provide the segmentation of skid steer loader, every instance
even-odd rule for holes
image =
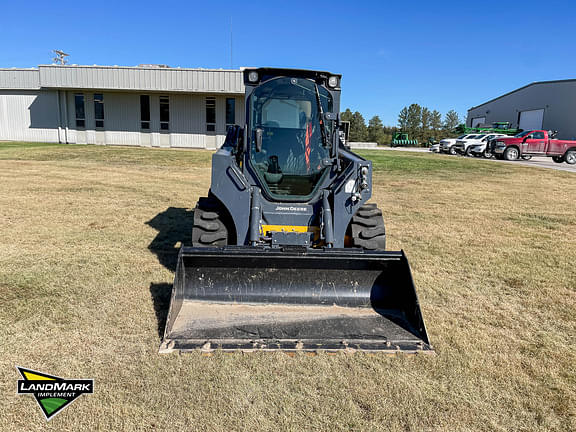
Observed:
[[[368,202],[372,191],[372,167],[370,162],[346,149],[341,143],[340,100],[340,75],[317,71],[260,68],[244,70],[246,117],[244,126],[229,127],[224,144],[213,156],[211,185],[208,196],[199,200],[194,211],[192,247],[182,247],[180,251],[161,352],[196,350],[253,351],[260,350],[313,351],[432,352],[423,321],[408,262],[403,252],[385,251],[385,230],[381,210]]]

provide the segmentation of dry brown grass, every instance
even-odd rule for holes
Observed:
[[[281,354],[158,355],[159,331],[172,278],[173,251],[179,240],[187,240],[190,207],[209,188],[210,153],[198,151],[169,151],[81,146],[17,146],[0,144],[0,389],[3,401],[0,430],[141,430],[179,428],[190,430],[251,430],[568,431],[576,429],[576,356],[574,348],[576,301],[575,174],[438,156],[372,153],[376,168],[374,200],[384,209],[391,249],[403,248],[410,259],[428,331],[437,352],[435,356],[324,355],[291,357]],[[82,397],[47,424],[32,397],[15,395],[17,375],[15,364],[70,378],[95,378],[96,394]]]

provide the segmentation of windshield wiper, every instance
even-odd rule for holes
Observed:
[[[329,147],[328,143],[326,133],[324,122],[324,114],[321,102],[320,97],[318,86],[316,82],[314,82],[315,86],[315,91],[318,108],[318,110],[320,126],[321,131],[322,143],[324,147]]]

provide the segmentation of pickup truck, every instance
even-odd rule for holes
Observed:
[[[496,139],[491,142],[492,148],[492,152],[497,159],[515,160],[527,156],[544,156],[551,157],[555,162],[560,163],[565,162],[569,164],[576,164],[576,141],[554,139],[555,133],[542,130],[523,131],[513,137],[501,137]]]

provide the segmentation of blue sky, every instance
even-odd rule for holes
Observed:
[[[443,112],[453,109],[462,115],[472,106],[533,81],[576,78],[576,2],[536,1],[509,2],[405,1],[243,2],[105,1],[92,2],[10,1],[4,0],[0,2],[2,14],[0,29],[0,67],[30,67],[51,62],[52,49],[59,48],[71,54],[70,62],[75,64],[132,65],[143,63],[160,63],[183,67],[230,68],[230,21],[233,33],[233,66],[269,66],[320,69],[343,74],[342,105],[361,112],[366,119],[379,114],[385,124],[394,125],[400,108],[413,102]]]

